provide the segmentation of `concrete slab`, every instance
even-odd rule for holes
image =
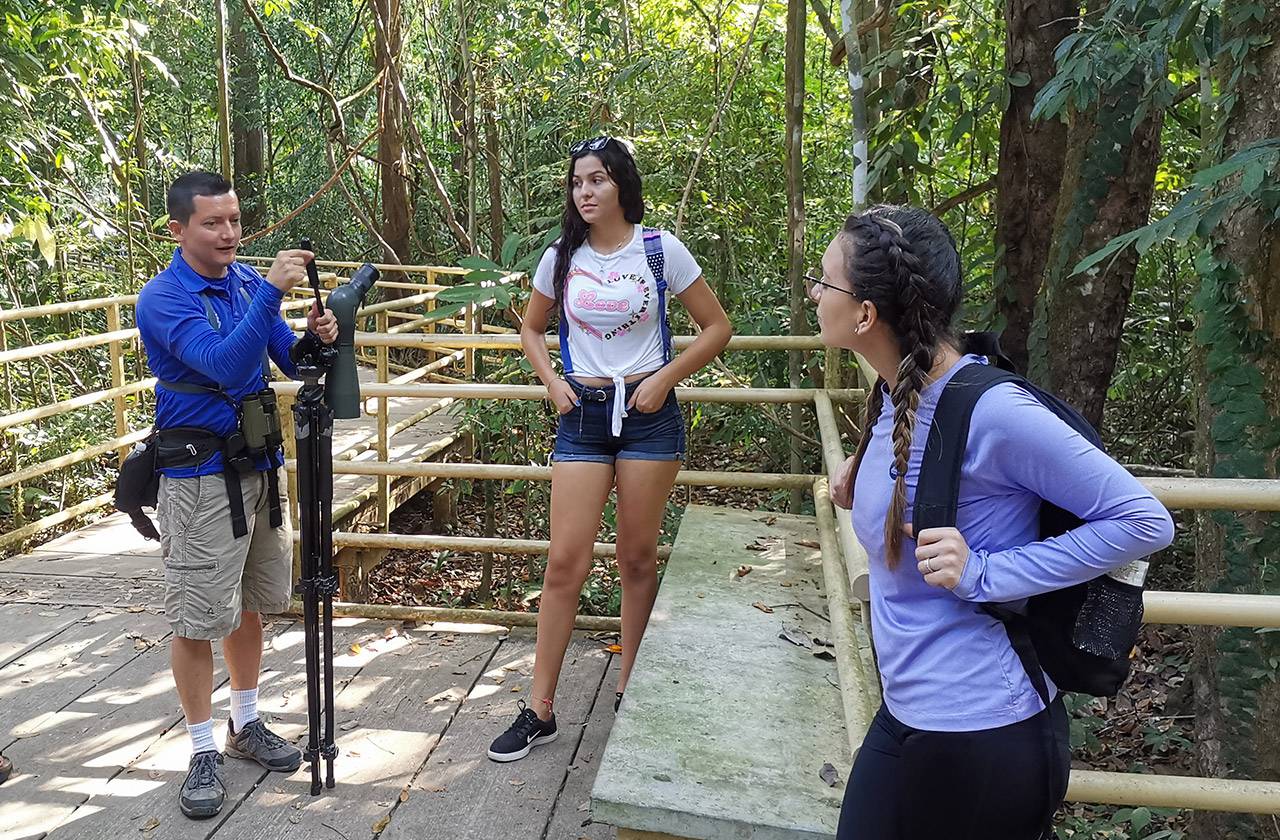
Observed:
[[[614,725],[592,792],[592,818],[628,830],[704,840],[811,840],[834,837],[844,786],[831,787],[819,777],[825,762],[833,765],[843,780],[851,763],[833,662],[814,655],[814,638],[828,638],[815,526],[811,518],[691,506],[685,514],[624,701]],[[808,647],[779,638],[785,632]]]

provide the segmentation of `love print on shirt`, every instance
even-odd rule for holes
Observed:
[[[649,322],[654,295],[651,281],[639,274],[611,272],[602,278],[575,265],[566,278],[567,302],[566,313],[571,321],[585,334],[604,342],[628,334],[637,324]],[[607,316],[625,316],[621,322]]]
[[[598,298],[596,293],[592,291],[580,290],[574,302],[574,306],[579,309],[603,312],[626,312],[630,310],[630,303],[626,299],[618,300],[606,298]]]

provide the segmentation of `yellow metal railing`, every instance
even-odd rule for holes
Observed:
[[[387,266],[393,270],[428,276],[428,284],[395,283],[388,286],[418,294],[365,308],[376,320],[377,331],[357,333],[357,346],[373,349],[379,382],[363,387],[363,398],[377,402],[378,431],[347,453],[335,453],[334,473],[376,475],[377,486],[334,510],[335,521],[369,499],[377,499],[380,524],[386,529],[388,488],[392,477],[549,480],[550,468],[466,463],[388,462],[388,440],[412,422],[388,423],[388,401],[394,397],[434,401],[414,417],[426,416],[458,400],[544,400],[545,388],[534,386],[441,382],[425,384],[420,381],[461,360],[467,379],[473,375],[476,350],[517,351],[519,336],[485,333],[479,306],[454,323],[464,334],[418,334],[389,327],[394,317],[406,328],[423,318],[404,307],[433,307],[440,277],[464,274],[466,270],[411,266]],[[866,556],[854,536],[849,518],[832,508],[825,476],[766,473],[728,473],[686,470],[676,480],[683,485],[809,489],[813,494],[850,746],[856,750],[878,704],[878,681],[870,650]],[[1068,799],[1108,804],[1192,808],[1280,814],[1280,783],[1073,771]],[[124,448],[146,430],[121,431],[124,400],[150,387],[151,381],[124,383],[116,349],[111,356],[112,387],[69,400],[0,417],[0,430],[111,400],[116,417],[116,436],[84,450],[0,476],[0,487],[16,485],[44,473]],[[1148,592],[1147,620],[1154,623],[1185,623],[1280,628],[1280,597],[1198,593]],[[686,401],[727,404],[812,403],[817,417],[825,469],[830,476],[844,459],[833,402],[861,400],[865,391],[776,388],[680,388],[677,393]],[[1187,478],[1144,478],[1144,482],[1169,508],[1280,511],[1280,482]],[[337,532],[334,546],[382,549],[411,548],[499,553],[546,553],[547,541],[375,533]],[[136,341],[136,331],[119,329],[118,313],[107,334],[40,345],[41,349],[0,347],[0,363],[51,352]],[[443,615],[489,620],[495,612],[370,605],[339,605],[340,612],[381,617]],[[814,351],[822,349],[816,337],[740,336],[730,340],[729,351]],[[133,301],[122,297],[0,312],[0,321],[128,305]],[[101,495],[0,537],[1,547],[99,507],[108,500]],[[391,378],[390,347],[415,347],[440,354],[441,359]],[[287,404],[297,392],[297,383],[273,383]],[[377,461],[353,461],[354,454],[377,447]],[[591,627],[615,627],[617,619],[585,619]],[[454,441],[450,435],[427,448],[439,452]],[[616,548],[598,543],[596,555],[610,555]],[[307,306],[306,298],[286,301],[286,308]],[[676,347],[686,347],[693,337],[676,338]],[[286,440],[286,457],[294,458],[291,438]]]
[[[139,330],[123,327],[123,308],[136,306],[138,295],[117,296],[11,309],[0,309],[0,370],[19,362],[105,347],[110,386],[47,404],[17,409],[11,404],[0,417],[0,436],[24,426],[110,402],[114,435],[69,453],[34,463],[18,465],[19,446],[5,445],[14,455],[9,471],[0,476],[0,489],[14,487],[20,497],[23,485],[50,473],[100,458],[114,451],[121,461],[132,445],[149,434],[150,428],[130,429],[128,419],[129,402],[152,390],[157,382],[152,376],[128,382],[124,362],[126,355],[139,353]],[[383,266],[412,276],[425,278],[425,282],[377,281],[376,286],[412,294],[364,307],[358,314],[375,322],[378,333],[393,332],[407,337],[410,330],[426,330],[434,334],[438,322],[462,333],[482,332],[484,306],[469,306],[465,313],[444,320],[432,317],[438,296],[469,270],[447,266]],[[11,346],[7,326],[41,318],[103,312],[107,329],[93,334],[21,346]],[[101,493],[0,534],[0,552],[80,517],[94,513],[111,503],[111,493]],[[347,459],[376,447],[381,459],[386,461],[389,440],[449,403],[392,424],[388,418],[388,395],[372,395],[373,408],[366,413],[376,416],[377,430],[351,447],[352,452],[336,454]],[[473,370],[475,348],[452,351],[440,344],[423,348],[441,358],[391,382],[397,385],[437,376],[451,364],[460,363]],[[310,306],[311,290],[298,286],[280,307],[296,330],[304,327],[305,317],[296,317]],[[388,383],[388,346],[370,346],[375,355],[365,360],[377,366],[380,383]],[[380,478],[375,500],[383,523],[387,521],[388,482]],[[321,271],[321,282],[330,289],[345,280],[331,270]],[[321,269],[348,268],[359,264],[317,260]],[[509,274],[497,283],[525,282],[524,274]],[[288,448],[292,448],[292,424],[285,423]],[[265,268],[270,258],[244,258]],[[388,318],[399,318],[403,323],[388,329]],[[291,391],[285,395],[284,411],[288,409]],[[449,334],[431,335],[448,341]]]

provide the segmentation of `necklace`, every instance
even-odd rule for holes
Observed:
[[[615,245],[610,249],[603,251],[593,248],[599,256],[603,258],[608,257],[616,257],[621,251],[634,237],[634,230],[631,230]]]

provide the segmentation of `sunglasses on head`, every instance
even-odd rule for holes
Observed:
[[[570,146],[569,151],[571,157],[576,157],[591,152],[600,151],[611,143],[619,143],[614,138],[607,136],[599,136],[599,137],[577,141]]]

